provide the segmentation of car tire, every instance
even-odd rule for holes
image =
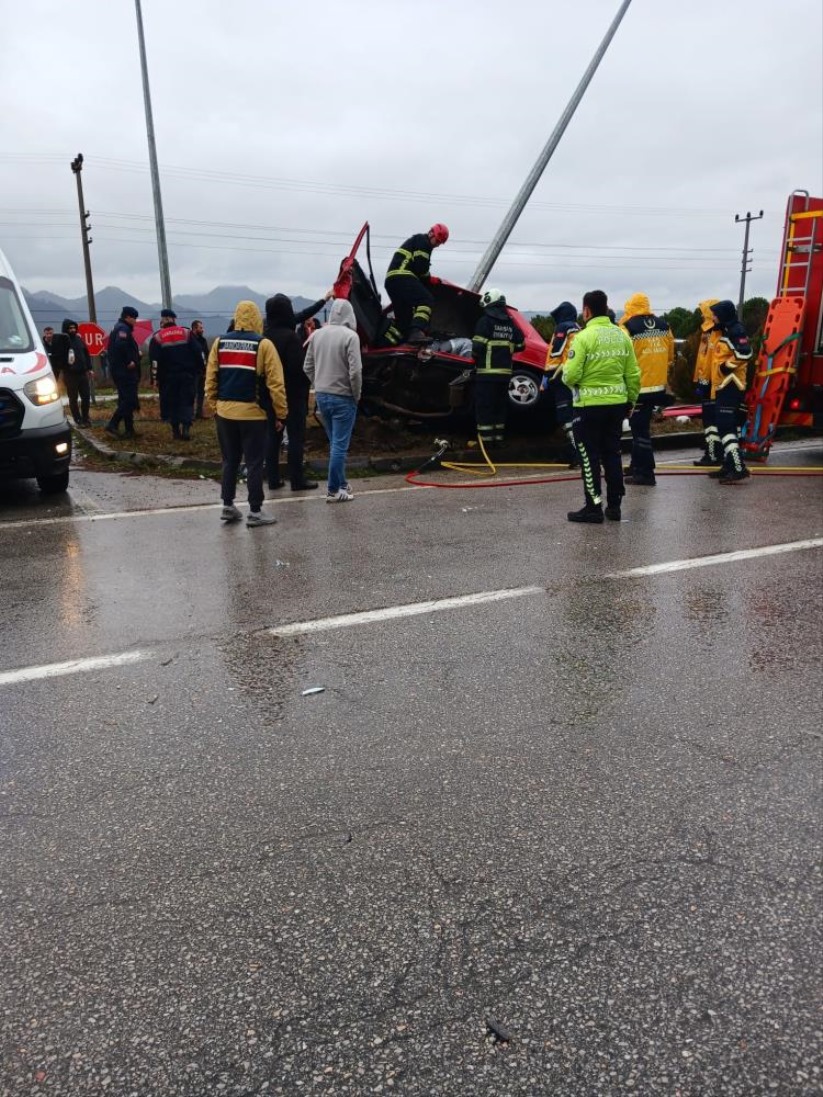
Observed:
[[[522,366],[515,366],[508,386],[509,408],[514,414],[523,416],[532,415],[541,403],[540,385],[544,376],[543,372],[526,368]]]
[[[69,469],[53,475],[38,476],[36,478],[39,490],[44,494],[59,494],[67,491],[69,483]]]

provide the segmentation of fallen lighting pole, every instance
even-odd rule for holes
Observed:
[[[545,146],[498,230],[488,247],[469,285],[470,290],[479,292],[500,254],[523,210],[559,143],[610,43],[632,1],[623,0],[619,10]]]

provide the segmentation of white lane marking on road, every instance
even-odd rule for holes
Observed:
[[[277,626],[265,630],[270,634],[279,637],[293,636],[433,613],[546,593],[544,587],[530,586],[482,592],[461,596],[400,605]]]
[[[755,548],[649,565],[607,574],[604,578],[613,579],[634,578],[736,562],[768,556],[823,547],[823,537],[816,537],[799,541]]]
[[[26,667],[0,673],[0,686],[9,685],[41,679],[54,677],[76,673],[122,666],[144,660],[150,656],[148,651],[138,650],[135,651],[50,664]]]
[[[140,518],[201,511],[212,511],[222,509],[223,503],[194,503],[150,509],[118,512],[67,515],[49,518],[41,518],[35,517],[4,522],[0,520],[0,532],[34,526],[47,526],[81,522],[94,523],[111,520]],[[264,507],[324,502],[326,496],[321,493],[319,495],[299,496],[292,498],[270,499],[265,501]],[[357,493],[357,499],[365,499],[371,496],[415,491],[432,490],[419,485],[409,485],[401,487],[365,490]]]

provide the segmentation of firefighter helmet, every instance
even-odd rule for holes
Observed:
[[[501,305],[506,305],[506,299],[503,293],[496,289],[487,289],[482,295],[480,299],[480,303],[483,309],[496,304]]]
[[[441,245],[447,242],[449,238],[449,231],[446,225],[440,223],[436,223],[430,228],[429,233],[436,245]]]

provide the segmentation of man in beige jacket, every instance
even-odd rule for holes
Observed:
[[[264,498],[263,471],[267,434],[266,407],[273,407],[279,430],[288,415],[282,364],[274,344],[262,335],[263,325],[260,309],[252,301],[241,301],[237,306],[230,331],[213,342],[207,365],[205,391],[208,401],[216,410],[216,425],[222,456],[222,521],[228,523],[242,520],[242,514],[234,503],[239,465],[242,459],[246,463],[249,507],[246,523],[248,527],[271,525],[277,520],[272,516],[263,514],[261,508]]]

